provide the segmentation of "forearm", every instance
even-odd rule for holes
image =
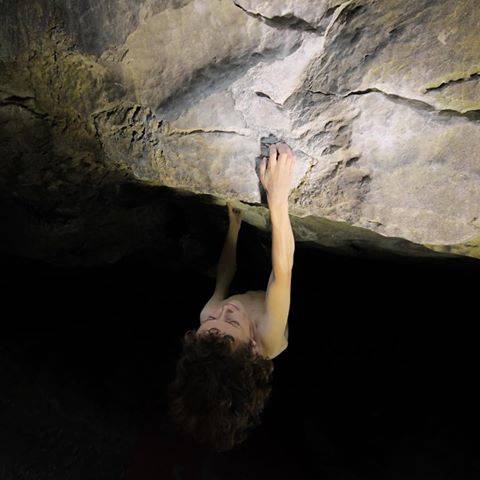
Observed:
[[[238,237],[238,230],[229,227],[227,234],[226,233],[225,242],[221,254],[217,268],[217,284],[220,279],[225,286],[230,283],[234,276],[236,271],[236,249]]]
[[[288,202],[273,202],[269,201],[269,205],[272,230],[272,269],[275,275],[286,272],[290,272],[293,267],[293,263],[295,246],[295,241],[288,212]]]

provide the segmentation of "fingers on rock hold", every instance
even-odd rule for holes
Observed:
[[[269,158],[270,162],[275,162],[276,160],[278,151],[277,150],[276,145],[270,145],[269,150]]]
[[[265,174],[267,162],[267,158],[265,157],[264,156],[261,160],[260,165],[260,177],[263,178]]]

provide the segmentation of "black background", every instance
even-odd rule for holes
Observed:
[[[446,479],[479,478],[478,427],[478,302],[480,262],[472,259],[431,260],[383,259],[344,257],[296,243],[292,288],[288,349],[274,360],[274,389],[263,415],[263,422],[240,448],[223,454],[210,454],[176,435],[165,416],[164,389],[173,376],[182,334],[197,325],[200,310],[213,292],[214,280],[192,270],[172,271],[161,266],[161,259],[153,266],[139,253],[128,256],[115,265],[85,269],[56,268],[40,262],[6,256],[2,258],[3,333],[1,349],[21,367],[22,375],[32,380],[48,372],[51,383],[70,386],[75,393],[69,409],[86,401],[119,415],[129,412],[129,425],[136,441],[122,452],[123,478],[134,479],[173,478],[373,478]],[[12,425],[34,423],[34,417],[21,408],[22,397],[35,395],[34,391],[16,389],[14,380],[2,388],[6,397],[0,417],[3,458],[18,464],[36,463],[31,458],[46,458],[64,468],[48,449],[44,451],[24,432],[14,434]],[[269,248],[257,242],[252,228],[245,224],[240,232],[237,257],[238,269],[230,294],[266,286],[270,269]],[[92,465],[79,478],[115,478],[107,459],[102,451],[103,475]],[[62,424],[61,416],[51,421]]]

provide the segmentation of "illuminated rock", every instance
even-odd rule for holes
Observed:
[[[208,202],[223,205],[228,198],[244,203],[244,221],[264,230],[269,229],[267,207],[257,175],[261,141],[287,141],[297,158],[290,208],[296,241],[307,241],[348,253],[386,251],[406,255],[431,255],[433,250],[480,257],[480,106],[479,83],[480,12],[467,1],[443,2],[393,0],[388,2],[354,1],[285,2],[242,0],[56,2],[55,8],[45,0],[27,2],[6,2],[0,34],[0,91],[1,153],[0,182],[12,239],[2,241],[6,249],[62,263],[113,261],[144,243],[153,224],[168,215],[156,204],[136,202],[142,214],[126,208],[118,191],[133,181],[148,187],[166,186],[192,195],[207,194]],[[87,261],[84,249],[93,252]],[[156,211],[150,218],[144,209]]]

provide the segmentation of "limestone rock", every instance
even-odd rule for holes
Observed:
[[[145,243],[152,225],[145,212],[154,209],[156,218],[170,215],[149,204],[137,205],[134,213],[123,205],[118,192],[128,182],[152,188],[164,186],[222,205],[231,198],[244,210],[244,220],[263,230],[268,229],[268,214],[258,175],[261,145],[273,141],[287,141],[297,158],[290,208],[296,239],[352,253],[359,248],[410,255],[431,255],[435,251],[480,257],[480,186],[479,83],[480,11],[472,0],[388,0],[307,1],[227,0],[109,0],[102,2],[32,0],[28,2],[8,0],[1,5],[6,19],[0,26],[0,187],[12,239],[1,246],[20,253],[69,263],[81,249],[111,251],[110,262]],[[106,248],[102,236],[110,237],[117,247]],[[92,256],[86,263],[105,260],[105,255]],[[138,236],[127,234],[135,223]],[[59,244],[67,251],[59,255]]]

